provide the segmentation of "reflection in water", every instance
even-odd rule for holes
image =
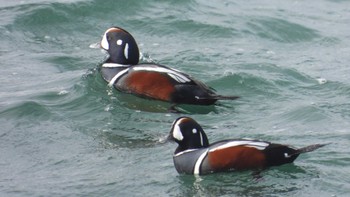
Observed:
[[[165,113],[174,113],[197,114],[206,114],[212,112],[217,113],[217,109],[216,109],[215,105],[204,106],[196,105],[173,105],[173,104],[161,101],[140,98],[130,94],[121,93],[116,91],[114,91],[109,94],[114,96],[112,96],[113,101],[118,102],[122,105],[130,109],[134,109],[135,110],[148,112]]]
[[[234,196],[262,196],[278,194],[283,194],[290,195],[298,193],[298,190],[312,183],[307,181],[313,178],[318,178],[310,169],[309,172],[301,167],[296,166],[293,164],[288,164],[283,166],[267,169],[261,173],[261,178],[257,179],[253,176],[254,172],[250,171],[246,171],[225,173],[217,173],[203,176],[183,175],[179,175],[178,178],[181,190],[178,196],[221,196],[225,195]],[[305,179],[302,186],[299,181]]]

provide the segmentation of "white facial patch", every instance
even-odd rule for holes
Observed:
[[[195,129],[192,129],[192,133],[195,134],[197,133],[197,129],[193,128]]]
[[[178,140],[181,141],[182,141],[184,137],[183,136],[180,128],[179,125],[180,122],[179,121],[174,125],[173,132],[173,137]]]
[[[127,60],[128,58],[128,52],[129,46],[127,42],[124,49],[124,55]]]
[[[112,30],[119,30],[119,29],[115,27],[110,27],[112,28],[107,29],[104,34],[100,44],[103,49],[108,50],[109,48],[109,44],[107,38],[107,33],[111,31]]]
[[[116,44],[118,45],[122,45],[123,41],[119,39],[120,40],[117,40]]]
[[[109,44],[107,38],[107,36],[108,30],[107,30],[102,39],[101,43],[101,47],[106,50],[110,49],[109,48]]]

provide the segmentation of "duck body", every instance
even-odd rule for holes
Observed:
[[[301,153],[309,152],[318,149],[326,144],[317,144],[298,149],[285,145],[272,143],[265,141],[246,139],[232,139],[220,141],[210,144],[203,130],[197,122],[190,118],[186,117],[181,117],[174,122],[169,137],[179,144],[173,156],[173,159],[176,170],[181,174],[199,174],[199,175],[217,172],[240,170],[245,170],[264,169],[273,166],[277,166],[293,162]]]
[[[210,88],[201,82],[196,80],[184,73],[160,64],[148,63],[139,64],[139,52],[135,39],[126,31],[118,27],[114,27],[107,30],[101,42],[101,47],[105,49],[109,54],[109,57],[106,62],[101,65],[101,73],[104,79],[108,82],[110,86],[114,86],[118,90],[125,93],[133,94],[140,97],[164,101],[177,104],[211,105],[220,99],[226,99],[230,100],[237,99],[237,96],[224,96],[218,95]]]
[[[216,95],[214,91],[201,82],[195,80],[188,75],[174,69],[172,69],[162,65],[147,63],[148,64],[124,65],[106,63],[102,65],[101,72],[104,79],[108,82],[110,86],[114,86],[119,91],[136,95],[140,97],[165,101],[173,103],[208,105],[214,104],[219,99],[234,99],[231,97],[227,97]]]

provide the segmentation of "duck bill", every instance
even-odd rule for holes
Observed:
[[[161,138],[160,140],[159,138],[159,142],[162,143],[174,142],[174,139],[171,134],[170,134],[166,136]]]
[[[97,43],[93,43],[89,45],[89,48],[96,49],[104,49],[101,44],[100,42],[95,42]]]

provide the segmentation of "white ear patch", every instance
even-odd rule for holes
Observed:
[[[118,45],[122,45],[123,41],[119,39],[120,40],[117,40],[116,44]]]
[[[174,126],[173,133],[173,137],[178,140],[181,141],[182,141],[184,137],[183,136],[180,128],[178,124],[175,124]]]
[[[128,52],[129,46],[127,42],[124,49],[124,55],[127,60],[128,58]]]
[[[103,37],[101,43],[101,47],[106,50],[110,49],[109,48],[109,44],[107,39],[107,35],[108,31],[107,30]]]
[[[197,133],[197,129],[193,128],[195,129],[192,129],[192,133],[195,134]]]
[[[203,142],[203,138],[202,133],[198,133],[200,134],[200,142],[202,146],[204,145]]]

